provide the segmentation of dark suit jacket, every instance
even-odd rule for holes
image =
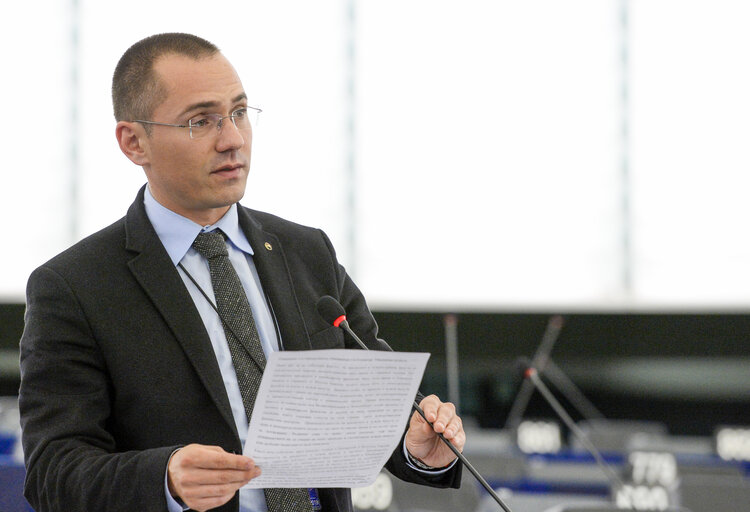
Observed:
[[[124,218],[65,251],[36,270],[28,280],[26,324],[21,343],[21,386],[19,396],[27,473],[25,495],[36,511],[165,511],[164,477],[169,455],[180,446],[192,443],[217,445],[230,452],[243,452],[211,344],[195,305],[144,212],[142,190]],[[333,295],[346,308],[351,326],[372,349],[385,348],[385,343],[377,338],[377,326],[360,292],[339,264],[329,240],[322,231],[291,223],[274,216],[238,207],[239,222],[255,251],[254,261],[276,317],[285,350],[300,350],[357,347],[339,328],[329,326],[316,312],[316,300],[323,295]],[[398,478],[434,486],[459,487],[460,468],[439,477],[427,477],[406,467],[399,448],[386,466]],[[320,489],[321,501],[326,512],[352,511],[349,489]],[[237,511],[237,495],[221,511]]]

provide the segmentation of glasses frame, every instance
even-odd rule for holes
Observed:
[[[144,124],[183,128],[189,128],[189,135],[191,140],[197,140],[193,135],[193,127],[192,120],[188,120],[188,124],[182,124],[166,123],[147,120],[139,120],[137,119],[131,122],[136,122]],[[226,116],[222,116],[219,114],[208,114],[207,117],[213,117],[216,121],[217,133],[220,133],[224,119],[230,118],[232,120],[232,124],[237,128],[236,121],[235,122],[236,116],[234,113]],[[249,106],[237,108],[235,111],[239,110],[254,111],[256,119],[262,111],[260,108]]]

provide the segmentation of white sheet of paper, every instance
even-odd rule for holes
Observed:
[[[371,485],[401,439],[429,357],[428,353],[393,352],[334,349],[326,350],[273,352],[268,359],[256,399],[243,453],[252,458],[263,472],[244,487],[250,488],[283,487],[325,488],[330,487],[358,487]]]

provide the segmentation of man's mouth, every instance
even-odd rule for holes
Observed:
[[[230,176],[237,175],[240,173],[244,166],[240,163],[233,164],[227,164],[217,168],[211,173],[218,174],[226,176]]]

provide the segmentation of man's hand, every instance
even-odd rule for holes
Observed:
[[[416,411],[412,415],[405,440],[406,448],[413,458],[418,459],[428,466],[440,468],[448,465],[457,457],[436,434],[440,433],[456,447],[462,453],[466,437],[460,417],[456,414],[455,407],[452,403],[443,403],[436,395],[430,395],[422,400],[420,405],[426,417],[433,424],[432,428]]]
[[[231,499],[239,488],[261,473],[260,468],[255,465],[252,459],[242,455],[231,454],[216,446],[191,444],[175,452],[168,465],[168,488],[172,496],[180,500],[191,509],[203,511],[223,505]]]

